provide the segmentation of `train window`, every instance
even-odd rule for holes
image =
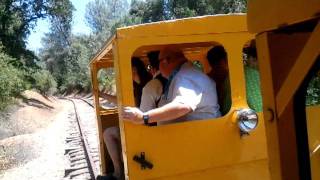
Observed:
[[[107,109],[114,108],[116,105],[116,92],[115,77],[115,73],[113,68],[103,68],[99,70],[97,76],[98,76],[99,90],[99,97],[100,95],[99,102],[101,107],[105,109]]]
[[[208,97],[213,99],[212,101],[200,100],[199,102],[199,106],[205,106],[198,109],[210,109],[210,113],[198,113],[199,114],[206,114],[206,119],[213,117],[219,117],[219,106],[222,116],[228,113],[231,107],[231,92],[227,57],[227,53],[223,46],[219,45],[216,43],[196,43],[194,44],[181,44],[162,46],[148,46],[137,49],[134,53],[131,60],[131,64],[133,84],[133,91],[135,106],[140,108],[143,112],[146,112],[157,107],[160,107],[170,102],[170,98],[165,99],[165,93],[164,93],[166,85],[161,82],[162,86],[159,98],[158,97],[159,92],[153,93],[149,92],[148,97],[154,96],[153,100],[156,100],[156,102],[147,101],[153,104],[144,104],[144,95],[142,95],[142,90],[145,86],[152,78],[157,76],[157,74],[148,74],[148,69],[150,73],[149,60],[150,58],[148,54],[155,51],[159,52],[164,49],[173,48],[177,51],[181,52],[183,55],[182,57],[189,61],[193,68],[200,69],[203,73],[204,77],[203,81],[209,85],[205,88],[198,88],[208,90],[212,89],[213,93],[207,93]],[[196,114],[195,116],[188,115],[183,117],[188,120],[203,119],[194,111],[190,114]],[[186,89],[187,92],[190,92],[190,84],[184,88],[178,88],[181,89]],[[180,122],[181,117],[179,120],[166,123],[158,123],[158,125],[166,124],[174,122]],[[216,82],[216,90],[213,90],[214,86],[210,78]],[[217,99],[213,98],[215,93],[217,93]],[[172,99],[175,94],[172,89]],[[212,103],[216,103],[215,107]],[[202,97],[201,95],[196,97]],[[212,84],[212,88],[208,87],[211,86]],[[152,89],[157,91],[157,89]],[[211,104],[207,105],[205,103]],[[192,93],[196,94],[197,92]]]
[[[262,101],[260,81],[260,75],[258,65],[258,59],[254,40],[253,40],[248,43],[247,43],[243,49],[243,59],[244,69],[246,84],[246,92],[247,102],[249,107],[257,112],[261,112],[262,110]]]

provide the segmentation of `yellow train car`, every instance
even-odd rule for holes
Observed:
[[[320,1],[316,0],[250,0],[248,3],[248,28],[250,32],[258,34],[255,36],[260,65],[261,83],[263,98],[265,126],[266,130],[268,152],[271,176],[272,180],[282,180],[286,179],[295,180],[320,180],[320,105],[306,103],[306,97],[311,82],[320,77]],[[315,96],[319,97],[319,92]]]
[[[118,29],[114,35],[91,61],[90,65],[91,70],[100,143],[101,174],[106,174],[112,172],[112,166],[103,141],[102,134],[105,128],[119,124],[121,136],[123,157],[126,179],[138,180],[145,179],[191,179],[258,180],[265,180],[270,179],[268,161],[266,138],[264,124],[264,119],[261,112],[258,112],[259,120],[257,127],[247,135],[243,135],[239,127],[240,122],[239,117],[241,110],[248,108],[243,58],[243,50],[255,36],[247,32],[246,15],[242,14],[228,15],[206,16],[138,25]],[[164,49],[168,45],[173,46],[182,50],[187,59],[202,64],[204,73],[210,72],[210,67],[205,56],[209,49],[217,45],[221,45],[227,50],[232,104],[229,112],[219,118],[179,123],[152,127],[141,125],[135,125],[118,118],[118,112],[124,106],[134,106],[131,66],[131,58],[135,56],[146,60],[146,54],[151,51]],[[116,78],[117,102],[118,106],[114,109],[103,109],[99,100],[99,92],[98,73],[100,69],[114,67]],[[150,168],[134,160],[134,156],[142,158],[154,166]]]

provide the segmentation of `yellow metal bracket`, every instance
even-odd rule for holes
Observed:
[[[281,88],[276,97],[276,103],[278,115],[280,116],[283,112],[301,83],[308,72],[310,68],[311,68],[320,52],[320,22],[319,22],[312,33],[299,56],[293,67],[289,73]]]

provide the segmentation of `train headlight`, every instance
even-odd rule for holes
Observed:
[[[257,113],[253,110],[248,108],[243,108],[245,109],[241,109],[237,110],[237,122],[238,126],[240,129],[242,133],[247,134],[251,131],[255,129],[257,127],[258,121],[258,117]]]

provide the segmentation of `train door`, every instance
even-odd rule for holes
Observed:
[[[265,123],[267,139],[269,159],[269,166],[271,173],[272,179],[277,180],[284,179],[297,180],[320,179],[320,146],[319,142],[320,138],[320,107],[318,103],[319,99],[319,73],[320,31],[320,23],[317,19],[294,25],[274,31],[261,33],[256,37],[258,51],[263,99]]]

